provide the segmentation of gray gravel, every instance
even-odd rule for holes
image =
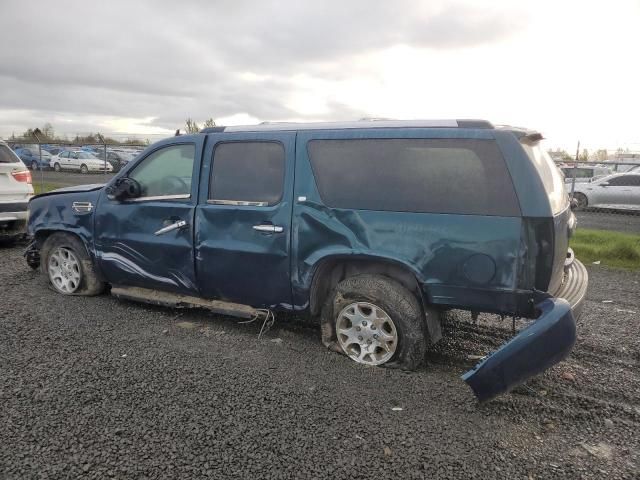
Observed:
[[[175,311],[118,301],[108,295],[91,298],[62,296],[43,288],[43,280],[24,265],[19,248],[0,250],[2,300],[0,310],[0,478],[164,478],[168,477],[267,478],[638,478],[640,470],[640,376],[639,275],[591,268],[592,282],[577,345],[569,360],[511,393],[480,407],[458,376],[472,364],[467,355],[482,355],[510,336],[510,325],[500,325],[494,316],[481,316],[479,327],[472,327],[466,314],[451,315],[445,326],[446,340],[429,354],[429,366],[415,373],[360,366],[322,347],[316,326],[280,318],[265,339],[257,340],[259,324],[238,325],[234,320],[196,311]]]
[[[638,234],[640,231],[640,210],[632,211],[616,211],[600,209],[592,209],[587,211],[580,211],[576,212],[579,228],[597,229]]]

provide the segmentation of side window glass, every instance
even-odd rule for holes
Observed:
[[[128,176],[137,181],[141,187],[141,198],[148,197],[179,196],[183,198],[190,196],[192,175],[196,147],[192,144],[183,144],[165,147],[147,156]]]
[[[216,204],[247,204],[261,206],[273,205],[279,203],[283,194],[285,166],[285,153],[283,145],[277,142],[256,142],[236,142],[222,143],[216,146],[214,153],[212,172],[209,189],[209,202]]]

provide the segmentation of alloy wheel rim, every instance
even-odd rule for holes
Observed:
[[[391,359],[395,353],[398,342],[398,334],[394,323],[390,316],[381,308],[368,302],[354,302],[342,309],[337,317],[336,324],[336,333],[338,341],[342,349],[350,358],[359,363],[371,365],[382,365]]]
[[[64,247],[59,247],[52,252],[49,258],[48,265],[48,271],[50,280],[53,286],[59,291],[66,294],[74,293],[80,285],[81,277],[80,263],[77,257],[73,251]]]

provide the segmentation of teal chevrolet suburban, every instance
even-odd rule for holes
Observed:
[[[34,197],[30,202],[28,264],[41,268],[55,290],[63,294],[95,295],[108,288],[119,297],[177,306],[196,306],[242,317],[268,316],[279,311],[295,311],[320,318],[323,344],[363,364],[414,369],[423,362],[428,345],[441,339],[440,315],[449,308],[529,318],[529,326],[463,376],[481,402],[506,391],[563,359],[575,342],[575,322],[581,308],[588,281],[586,271],[567,246],[576,224],[564,187],[562,176],[540,144],[542,137],[537,131],[495,126],[482,120],[374,121],[326,123],[270,123],[245,127],[214,127],[197,134],[172,137],[151,145],[107,184],[65,188]]]

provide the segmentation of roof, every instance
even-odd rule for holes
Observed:
[[[264,122],[258,125],[238,126],[221,126],[206,128],[200,131],[203,133],[238,132],[261,131],[287,131],[310,130],[355,129],[388,128],[457,128],[494,129],[493,125],[489,122],[485,120],[465,119],[451,120],[399,120],[377,119],[363,119],[358,121],[297,123],[295,122]]]

